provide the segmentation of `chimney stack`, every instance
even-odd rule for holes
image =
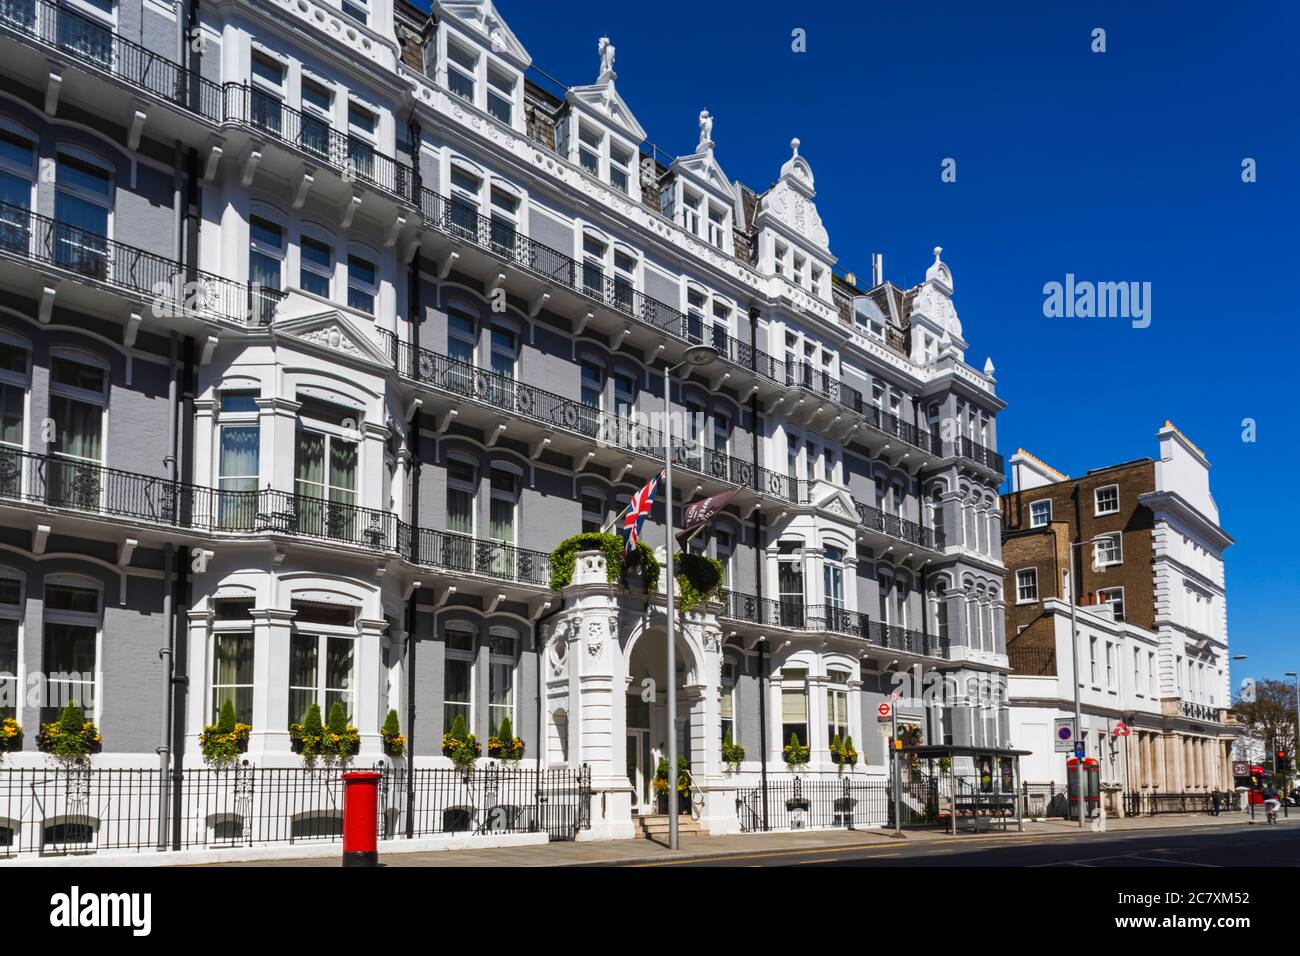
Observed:
[[[883,255],[879,253],[872,253],[872,268],[873,288],[883,284]]]

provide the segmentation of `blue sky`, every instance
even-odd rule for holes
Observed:
[[[1169,417],[1207,453],[1223,526],[1237,541],[1228,552],[1229,630],[1233,651],[1250,657],[1234,669],[1234,681],[1300,669],[1300,652],[1287,609],[1300,598],[1300,519],[1293,504],[1300,440],[1290,388],[1300,339],[1295,301],[1300,137],[1297,60],[1287,43],[1300,31],[1300,4],[1275,0],[1230,7],[1182,2],[1007,2],[771,3],[735,0],[662,4],[652,10],[600,0],[497,0],[498,8],[541,68],[569,86],[595,81],[597,39],[608,34],[617,47],[618,87],[655,144],[672,155],[694,151],[701,108],[713,112],[718,159],[729,176],[761,191],[774,181],[796,135],[815,173],[819,207],[842,267],[869,276],[872,251],[884,253],[886,276],[904,287],[921,280],[935,244],[944,247],[973,366],[992,356],[1006,410],[999,418],[1000,451],[1023,446],[1067,474],[1158,453],[1155,431]],[[1087,280],[1151,282],[1151,325],[1137,330],[1125,319],[1043,317],[1043,285],[1068,273]],[[1240,180],[1244,157],[1257,160],[1258,182]],[[940,182],[941,163],[955,158],[957,182]],[[806,30],[807,53],[791,52],[791,32]],[[1106,29],[1106,53],[1090,51],[1095,27]],[[1244,418],[1257,422],[1257,442],[1242,442]]]

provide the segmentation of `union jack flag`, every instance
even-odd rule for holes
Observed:
[[[637,545],[640,531],[651,510],[660,483],[665,476],[665,472],[661,470],[660,474],[653,478],[633,496],[625,513],[623,531],[625,539],[624,558],[630,557]]]

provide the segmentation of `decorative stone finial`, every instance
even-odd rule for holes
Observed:
[[[791,140],[791,146],[793,155],[792,158],[797,158],[799,155],[799,148],[801,144],[800,139],[796,137]]]
[[[702,152],[712,149],[713,143],[711,136],[714,122],[713,118],[706,108],[699,115],[699,124],[700,132],[699,151]]]
[[[935,262],[938,263],[942,252],[942,246],[935,246],[933,251],[935,258]]]
[[[984,367],[984,374],[988,377],[993,378],[995,371],[995,367],[990,355],[986,360]]]

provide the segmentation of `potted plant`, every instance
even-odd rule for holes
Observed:
[[[787,766],[792,772],[796,772],[806,766],[810,759],[810,748],[799,741],[796,733],[792,731],[789,743],[783,748],[782,757]]]
[[[734,743],[731,732],[729,729],[724,735],[721,750],[721,758],[726,767],[726,771],[731,774],[738,773],[746,755],[745,747]]]
[[[385,754],[392,758],[400,758],[406,753],[406,744],[405,737],[401,734],[398,715],[395,709],[390,709],[381,728],[381,735]]]
[[[467,775],[474,769],[475,762],[480,755],[481,748],[474,735],[469,732],[463,715],[457,714],[450,729],[442,736],[442,753],[450,759],[458,770]]]
[[[330,708],[324,731],[323,751],[328,764],[337,764],[345,767],[357,753],[360,747],[360,737],[358,729],[348,723],[346,711],[341,701],[335,701]]]
[[[846,735],[843,740],[837,734],[830,743],[830,751],[832,762],[837,765],[838,772],[842,774],[845,767],[853,767],[857,764],[859,755],[854,746],[850,735]]]
[[[86,720],[81,707],[74,701],[70,701],[63,710],[58,721],[45,724],[41,727],[37,740],[38,749],[49,755],[65,769],[84,768],[89,766],[92,755],[102,749],[102,737],[94,723]]]
[[[501,721],[496,733],[488,738],[488,754],[490,758],[498,759],[504,763],[513,764],[522,759],[524,752],[524,741],[520,738],[514,736],[510,718],[506,715]]]
[[[206,763],[217,768],[223,768],[234,764],[247,749],[252,726],[237,722],[233,702],[228,698],[222,706],[215,724],[205,726],[199,738],[201,753]]]
[[[7,716],[0,719],[0,761],[3,761],[3,756],[7,752],[20,750],[22,745],[22,727],[14,717]]]
[[[308,766],[313,766],[315,762],[322,754],[323,734],[324,730],[319,705],[313,702],[309,707],[301,723],[291,723],[289,729],[292,751],[301,755]]]
[[[659,813],[668,813],[669,773],[669,765],[666,757],[661,757],[658,762],[654,779],[652,781],[652,789],[656,795]],[[678,794],[678,815],[690,813],[690,797],[689,759],[683,756],[678,758],[677,788]]]

